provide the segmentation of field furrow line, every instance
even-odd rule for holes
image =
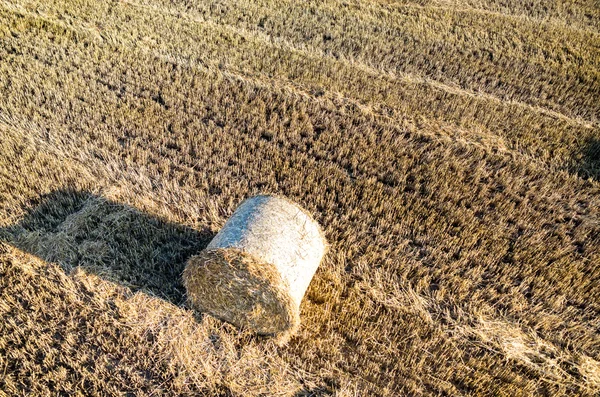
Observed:
[[[431,9],[440,10],[457,13],[475,13],[488,16],[495,18],[507,19],[526,22],[530,23],[533,22],[549,26],[555,26],[567,30],[584,32],[600,36],[600,32],[592,26],[583,24],[570,24],[555,17],[542,18],[528,15],[523,13],[519,14],[509,13],[467,6],[461,3],[454,3],[447,5],[439,5],[429,4],[425,5],[413,3],[395,2],[368,1],[366,2],[361,2],[361,7],[366,10],[370,10],[379,9],[379,11],[392,9],[396,10],[407,9],[420,9],[424,10]]]
[[[512,147],[500,136],[493,134],[489,136],[456,126],[437,120],[433,122],[420,120],[418,130],[415,126],[416,122],[409,116],[398,118],[385,115],[373,108],[372,104],[366,104],[353,97],[348,97],[343,93],[329,89],[324,90],[324,94],[318,97],[312,94],[309,88],[288,79],[270,77],[261,73],[252,75],[245,74],[240,70],[219,66],[217,62],[201,62],[181,56],[154,50],[144,44],[132,45],[111,34],[102,34],[92,28],[81,25],[73,25],[36,13],[32,13],[16,7],[15,12],[45,21],[80,34],[85,34],[100,45],[106,45],[113,47],[115,51],[127,51],[134,52],[139,51],[163,62],[171,62],[183,67],[213,73],[251,86],[279,90],[288,94],[318,103],[333,112],[348,117],[352,117],[350,111],[358,109],[363,115],[371,117],[382,125],[396,129],[399,125],[410,126],[411,133],[420,136],[425,136],[446,144],[452,144],[500,154],[507,156],[512,160],[520,158],[536,167],[553,172],[565,172],[565,163],[541,160],[523,149]]]
[[[121,0],[125,4],[163,14],[163,15],[175,18],[184,18],[190,22],[208,25],[227,30],[248,39],[252,38],[262,43],[272,47],[302,55],[308,58],[317,59],[326,58],[335,63],[341,63],[345,65],[362,71],[375,78],[381,77],[395,80],[399,82],[426,85],[451,94],[476,98],[502,104],[514,105],[538,113],[566,121],[574,125],[580,125],[587,128],[591,128],[600,124],[580,117],[573,117],[557,111],[540,106],[535,106],[518,100],[506,100],[484,91],[474,91],[454,85],[450,85],[434,79],[412,73],[392,71],[374,67],[365,62],[354,59],[348,59],[343,56],[335,57],[313,46],[306,46],[300,47],[285,38],[272,36],[257,30],[250,30],[233,25],[202,18],[190,14],[158,7],[153,5],[143,4],[128,0]]]

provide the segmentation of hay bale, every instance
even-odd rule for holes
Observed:
[[[183,277],[189,300],[192,306],[238,326],[248,327],[260,334],[276,335],[291,334],[299,324],[299,306],[306,290],[326,250],[327,244],[320,226],[307,212],[287,199],[273,196],[257,196],[245,200],[237,209],[221,230],[200,254],[189,259]]]

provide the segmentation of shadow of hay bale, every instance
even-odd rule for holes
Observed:
[[[305,389],[301,390],[294,394],[294,397],[319,397],[332,396],[333,394],[331,390],[329,390],[322,388],[312,388],[310,389]]]
[[[0,240],[48,261],[59,263],[68,272],[79,266],[87,271],[136,290],[141,290],[179,305],[185,302],[185,290],[181,281],[181,275],[188,257],[204,249],[215,234],[207,229],[200,231],[181,225],[167,222],[133,208],[87,192],[60,190],[47,195],[17,224],[0,229]]]
[[[586,143],[583,153],[582,165],[580,175],[585,178],[591,178],[597,181],[600,181],[600,139],[589,139]]]

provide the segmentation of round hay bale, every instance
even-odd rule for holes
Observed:
[[[183,277],[189,300],[192,306],[238,326],[250,328],[260,334],[279,335],[294,333],[299,324],[299,306],[305,292],[325,253],[327,244],[320,226],[307,212],[287,199],[262,195],[247,199],[241,204],[204,251],[188,260]]]

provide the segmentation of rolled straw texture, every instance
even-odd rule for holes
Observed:
[[[261,334],[292,334],[299,325],[299,307],[306,290],[326,251],[327,243],[320,227],[310,214],[294,203],[284,198],[273,196],[255,196],[244,201],[237,209],[221,230],[200,254],[189,259],[184,274],[184,280],[189,300],[192,306],[238,326],[250,328]]]

